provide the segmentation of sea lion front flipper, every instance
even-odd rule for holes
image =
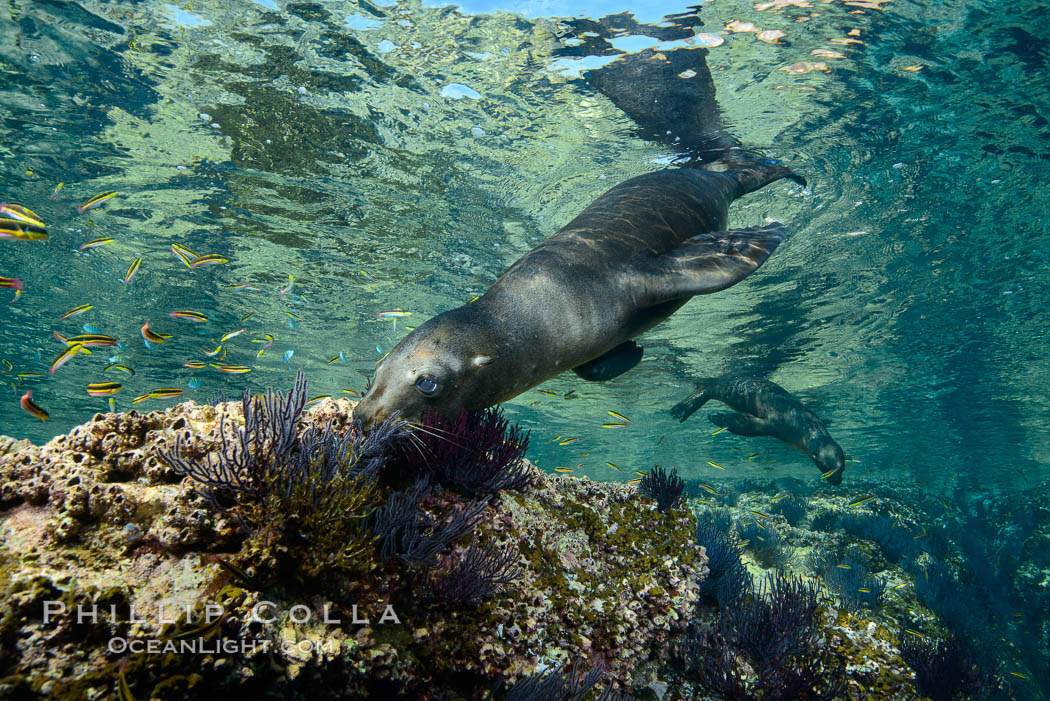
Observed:
[[[648,273],[643,300],[646,305],[654,305],[695,295],[712,293],[725,289],[742,280],[764,263],[785,237],[783,225],[775,222],[764,226],[745,229],[704,233],[691,238],[664,254],[655,256],[644,264],[644,271]]]
[[[718,426],[726,428],[735,434],[749,437],[769,435],[770,424],[767,420],[743,413],[728,412],[712,414],[708,417],[711,422]]]
[[[632,340],[627,340],[604,354],[573,369],[576,374],[584,380],[593,381],[602,381],[612,379],[630,370],[640,362],[644,349]]]

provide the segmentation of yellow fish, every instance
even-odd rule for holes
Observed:
[[[228,263],[228,260],[220,255],[216,254],[209,254],[207,255],[199,256],[192,261],[189,266],[192,270],[202,266],[216,264],[223,264]]]
[[[117,195],[117,191],[108,191],[96,195],[77,207],[78,213],[82,214],[86,211],[100,205],[106,201]]]
[[[172,252],[189,268],[194,260],[195,260],[199,257],[196,253],[185,247],[179,244],[172,244],[171,247]]]
[[[124,281],[126,283],[130,282],[133,277],[139,269],[142,262],[142,258],[136,258],[131,264],[128,269],[125,276]]]
[[[112,395],[120,391],[122,387],[121,384],[114,382],[101,382],[99,383],[92,383],[87,386],[87,393],[92,396],[107,396]]]
[[[726,468],[716,463],[711,461],[707,461],[708,465],[724,471],[726,470]]]
[[[178,310],[170,313],[169,317],[185,319],[200,323],[204,323],[208,321],[208,318],[203,314],[198,312],[187,310]]]
[[[65,349],[53,362],[49,369],[49,374],[52,375],[63,365],[79,353],[91,354],[91,351],[80,344],[72,344]]]
[[[115,238],[99,238],[80,245],[80,250],[88,250],[115,242]]]
[[[164,343],[166,339],[171,338],[171,334],[163,334],[152,331],[149,327],[149,323],[147,320],[140,329],[140,332],[144,339],[150,342],[157,343]]]
[[[32,400],[32,390],[28,390],[20,399],[20,404],[25,411],[44,422],[49,418],[48,412],[38,405]]]
[[[78,315],[83,313],[91,309],[93,309],[93,305],[89,304],[85,304],[78,306],[71,309],[60,316],[60,320],[64,320]]]

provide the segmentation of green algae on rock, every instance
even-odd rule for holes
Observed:
[[[221,429],[244,425],[240,402],[208,406],[186,403],[160,412],[101,415],[42,446],[0,440],[0,696],[55,698],[118,698],[124,688],[137,698],[192,698],[234,691],[293,697],[357,698],[367,694],[480,699],[487,690],[553,665],[579,662],[584,669],[604,668],[602,686],[628,690],[660,682],[658,674],[692,614],[707,558],[693,540],[693,516],[683,508],[660,513],[629,486],[534,473],[527,490],[503,492],[482,507],[472,536],[459,537],[439,558],[438,567],[453,567],[474,547],[511,553],[519,575],[493,596],[462,607],[443,605],[428,594],[432,573],[365,553],[326,569],[306,538],[299,542],[248,532],[235,509],[218,508],[198,483],[173,471],[158,455],[179,443],[185,455],[200,458],[221,449]],[[328,398],[304,411],[298,435],[315,427],[340,431],[351,425],[352,402]],[[433,519],[463,506],[456,494],[435,486],[418,507]]]

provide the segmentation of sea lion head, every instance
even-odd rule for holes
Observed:
[[[842,480],[845,461],[844,452],[835,441],[828,439],[821,444],[817,451],[813,453],[812,458],[823,474],[833,472],[826,480],[833,485],[839,485]]]
[[[489,368],[493,356],[483,350],[488,338],[487,327],[472,313],[464,313],[461,308],[447,312],[429,320],[406,336],[377,366],[374,381],[354,411],[354,416],[365,426],[381,423],[398,411],[398,419],[419,423],[428,408],[450,417],[463,408],[471,411],[491,405],[489,395],[492,385]]]

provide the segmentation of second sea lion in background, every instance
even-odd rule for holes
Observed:
[[[729,406],[737,413],[716,413],[707,417],[716,425],[742,436],[772,436],[809,455],[830,483],[836,485],[841,483],[845,461],[844,452],[832,438],[823,422],[782,387],[768,380],[748,377],[700,379],[695,393],[672,408],[671,414],[682,422],[710,400],[717,400]]]

